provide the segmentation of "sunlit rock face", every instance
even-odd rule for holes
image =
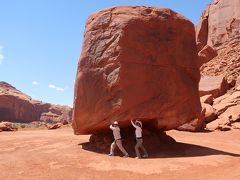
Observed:
[[[74,109],[73,116],[73,127],[75,134],[88,134],[109,129],[109,124],[115,120],[119,121],[120,127],[125,127],[130,126],[130,119],[140,118],[147,127],[157,130],[167,130],[175,128],[193,119],[200,113],[201,109],[198,91],[198,84],[200,76],[197,59],[197,51],[194,25],[184,17],[169,9],[152,7],[136,6],[126,6],[124,7],[114,7],[97,12],[89,17],[86,26],[81,55],[79,62],[75,84]]]
[[[204,75],[209,75],[213,76],[218,75],[222,75],[226,76],[229,82],[236,79],[240,74],[240,12],[240,0],[216,0],[209,4],[203,13],[199,23],[196,29],[197,34],[197,38],[198,49],[200,50],[206,45],[210,46],[217,50],[218,55],[210,61],[205,64],[201,67],[201,73]]]

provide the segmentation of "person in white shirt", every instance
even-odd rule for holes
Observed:
[[[114,156],[114,150],[117,145],[120,150],[124,155],[124,157],[129,157],[129,156],[125,149],[123,148],[122,143],[120,131],[120,129],[118,125],[118,123],[116,120],[114,123],[110,125],[110,128],[113,132],[114,139],[113,143],[112,143],[110,148],[110,152],[109,156]]]
[[[136,142],[135,148],[136,156],[137,156],[136,158],[140,159],[141,157],[139,149],[141,149],[142,150],[144,154],[143,156],[144,158],[148,157],[148,154],[146,150],[143,145],[142,129],[142,125],[141,121],[135,121],[135,124],[132,119],[131,122],[135,129],[135,133],[137,144]]]

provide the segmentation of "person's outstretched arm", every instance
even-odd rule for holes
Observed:
[[[115,127],[111,125],[110,126],[111,131],[112,130],[116,130],[120,131],[120,128],[119,127]]]
[[[133,123],[132,119],[131,121],[132,125],[136,128],[138,128],[137,124],[136,126],[135,123]]]
[[[112,125],[108,126],[111,127],[109,128],[113,130],[114,128]]]

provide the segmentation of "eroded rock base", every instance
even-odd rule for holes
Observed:
[[[173,145],[176,141],[173,138],[169,136],[164,132],[154,132],[150,130],[143,130],[143,144],[144,146],[147,150],[150,155],[155,154],[161,151],[161,150],[164,146],[164,144],[169,144],[173,143]],[[89,142],[83,143],[81,144],[83,149],[91,151],[100,153],[107,154],[109,153],[111,144],[114,140],[113,138],[112,131],[109,130],[109,131],[93,134],[90,137]],[[124,147],[131,157],[135,157],[135,152],[134,148],[136,143],[135,136],[134,132],[135,133],[133,128],[129,128],[127,129],[123,129],[121,130],[122,140],[123,147]],[[116,147],[115,151],[115,155],[117,156],[121,156],[123,155],[117,147]]]

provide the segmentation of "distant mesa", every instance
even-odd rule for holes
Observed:
[[[5,82],[0,82],[0,121],[5,121],[27,123],[35,121],[42,121],[48,123],[54,123],[58,122],[71,121],[72,112],[72,108],[68,107],[69,106],[54,105],[49,103],[45,103],[40,101],[34,100],[29,96],[16,89],[16,88],[9,84]]]

